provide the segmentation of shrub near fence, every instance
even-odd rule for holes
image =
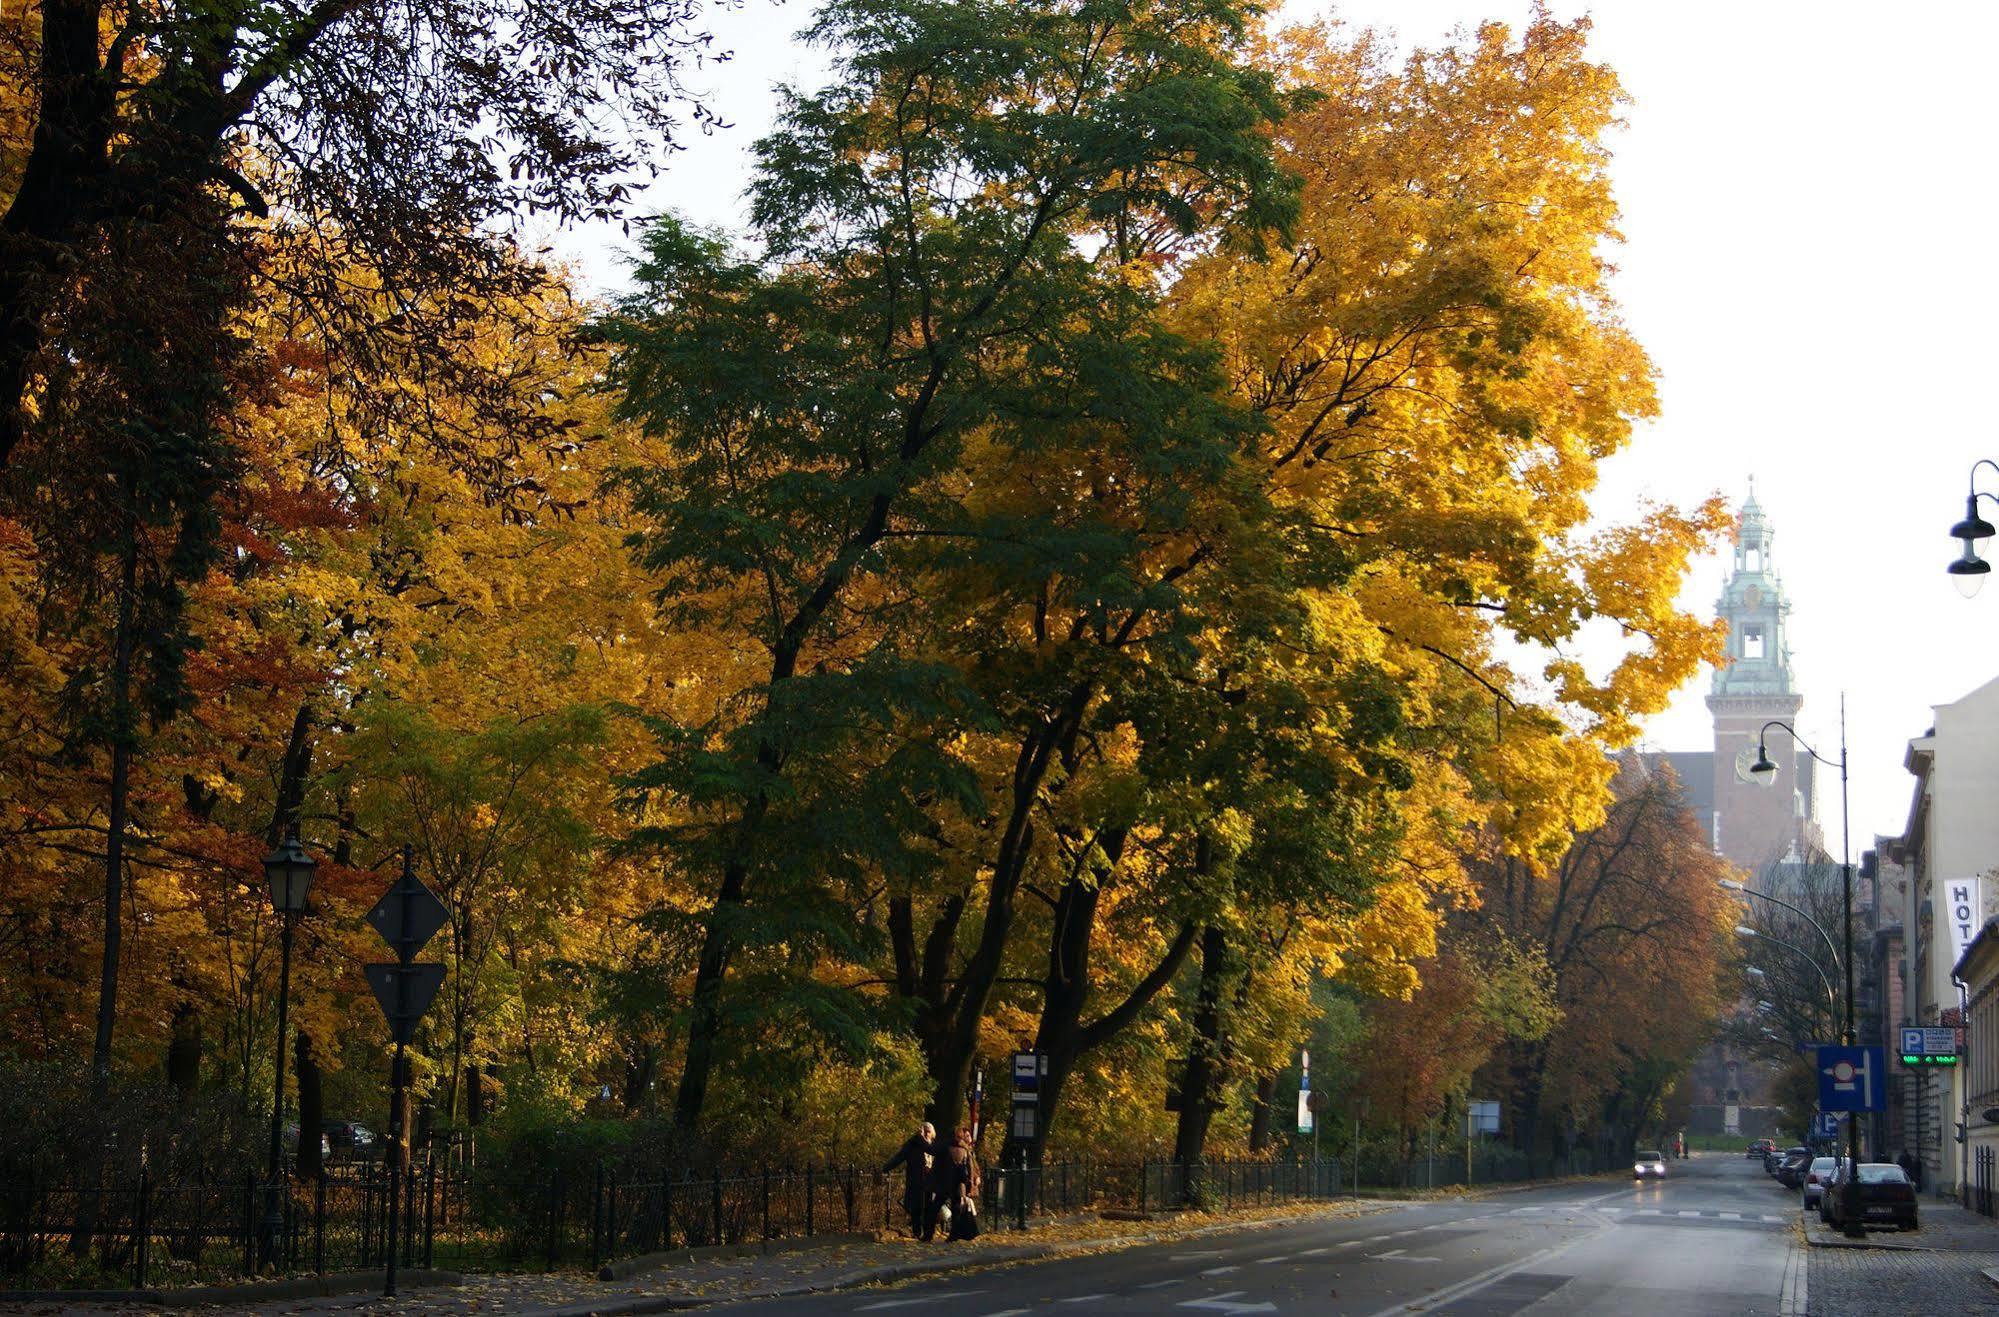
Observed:
[[[406,1265],[481,1271],[554,1270],[692,1247],[903,1228],[901,1175],[850,1166],[693,1171],[607,1163],[538,1178],[467,1173],[462,1163],[425,1158],[399,1176],[398,1258]],[[255,1271],[263,1213],[262,1186],[255,1180],[157,1184],[143,1174],[136,1183],[0,1194],[0,1267],[11,1286],[126,1283],[136,1288],[215,1281]],[[1331,1198],[1355,1190],[1350,1170],[1336,1159],[1118,1163],[1075,1161],[994,1168],[986,1173],[981,1225],[986,1231],[1016,1229],[1051,1216],[1113,1208],[1147,1212],[1192,1206],[1213,1210]],[[295,1183],[285,1200],[277,1269],[295,1274],[380,1268],[386,1262],[392,1185],[385,1166],[377,1163],[334,1167],[326,1180]],[[1422,1188],[1463,1182],[1463,1155],[1362,1166],[1361,1188]],[[1473,1182],[1525,1178],[1525,1162],[1493,1154],[1474,1164]]]

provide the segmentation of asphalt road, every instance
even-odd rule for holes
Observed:
[[[1250,1229],[1195,1240],[988,1269],[894,1287],[718,1307],[707,1311],[749,1315],[948,1313],[955,1317],[1023,1317],[1027,1314],[1349,1313],[1375,1317],[1421,1312],[1467,1317],[1505,1317],[1517,1313],[1770,1314],[1802,1312],[1802,1295],[1793,1291],[1803,1264],[1793,1225],[1798,1202],[1746,1159],[1714,1155],[1672,1164],[1668,1181],[1626,1185],[1572,1184],[1469,1200],[1413,1203],[1365,1216]]]

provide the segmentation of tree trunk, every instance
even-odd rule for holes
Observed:
[[[1194,1031],[1182,1087],[1182,1104],[1176,1131],[1174,1160],[1189,1167],[1200,1161],[1216,1101],[1222,1065],[1222,994],[1229,951],[1225,930],[1210,924],[1201,932],[1201,976],[1193,1022]],[[1190,1197],[1195,1183],[1190,1174],[1188,1181]]]
[[[123,871],[132,742],[135,730],[131,699],[134,612],[139,532],[128,507],[122,510],[126,521],[117,608],[112,675],[112,757],[103,897],[103,940],[97,1020],[92,1059],[93,1091],[101,1103],[108,1093],[122,930]]]
[[[1249,1136],[1249,1151],[1253,1154],[1263,1153],[1271,1144],[1274,1097],[1279,1076],[1275,1071],[1261,1077],[1257,1080],[1252,1108]]]
[[[166,1058],[166,1080],[182,1101],[192,1098],[199,1086],[199,1074],[202,1051],[201,1021],[199,1012],[191,1001],[181,1001],[174,1009],[171,1039]]]

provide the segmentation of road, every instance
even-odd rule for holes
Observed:
[[[968,1273],[895,1287],[717,1307],[710,1312],[763,1316],[949,1312],[955,1317],[1021,1317],[1025,1314],[1150,1314],[1349,1313],[1372,1317],[1419,1312],[1468,1317],[1585,1313],[1764,1314],[1802,1312],[1802,1295],[1793,1291],[1803,1264],[1793,1228],[1797,1198],[1775,1186],[1756,1162],[1715,1154],[1672,1165],[1668,1181],[1629,1185],[1571,1184],[1467,1200],[1411,1203],[1360,1217],[1297,1223]]]

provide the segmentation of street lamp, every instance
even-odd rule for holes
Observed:
[[[277,1245],[283,1226],[279,1190],[282,1167],[282,1131],[289,982],[294,922],[303,909],[317,862],[299,841],[297,827],[293,822],[282,842],[262,861],[274,910],[280,916],[281,968],[278,1004],[274,1099],[270,1125],[269,1158],[262,1246],[265,1262],[275,1261]]]
[[[1737,925],[1734,931],[1740,937],[1758,939],[1792,952],[1812,966],[1820,978],[1828,997],[1829,1012],[1833,1021],[1837,1022],[1840,1017],[1837,995],[1823,968],[1809,952],[1789,942],[1776,938],[1746,925]],[[1753,967],[1748,967],[1745,972],[1759,978],[1767,978],[1763,970]]]
[[[1780,905],[1796,913],[1814,928],[1825,942],[1836,966],[1841,963],[1841,957],[1829,933],[1803,908],[1770,894],[1752,889],[1739,881],[1730,879],[1718,879],[1718,886],[1724,889]],[[1767,771],[1753,768],[1751,771]]]
[[[1792,737],[1793,743],[1817,762],[1839,770],[1842,820],[1842,881],[1845,954],[1843,958],[1845,986],[1843,1044],[1855,1046],[1853,936],[1853,875],[1850,850],[1849,778],[1844,695],[1840,703],[1840,748],[1837,763],[1819,754],[1799,737],[1794,727],[1780,720],[1770,720],[1759,729],[1757,759],[1748,770],[1754,775],[1774,774],[1776,767],[1767,754],[1766,733],[1772,727],[1780,727]],[[1844,1233],[1853,1238],[1864,1238],[1865,1231],[1858,1214],[1857,1171],[1845,1181]],[[1984,536],[1989,537],[1993,528],[1979,521],[1978,526],[1964,526],[1965,561],[1977,563],[1977,570],[1952,568],[1953,576],[1980,578],[1991,569],[1975,555],[1974,544],[1982,525]],[[1848,1119],[1848,1152],[1852,1166],[1859,1167],[1859,1119]],[[1969,520],[1976,521],[1976,491],[1968,501]]]
[[[1962,543],[1961,555],[1946,570],[1961,594],[1967,598],[1976,594],[1991,571],[1991,565],[1979,556],[1979,549],[1995,534],[1995,527],[1980,515],[1978,505],[1981,498],[1999,501],[1999,495],[1976,489],[1976,476],[1980,466],[1991,466],[1999,472],[1999,464],[1989,459],[1981,459],[1971,467],[1964,518],[1951,528],[1950,535]]]

